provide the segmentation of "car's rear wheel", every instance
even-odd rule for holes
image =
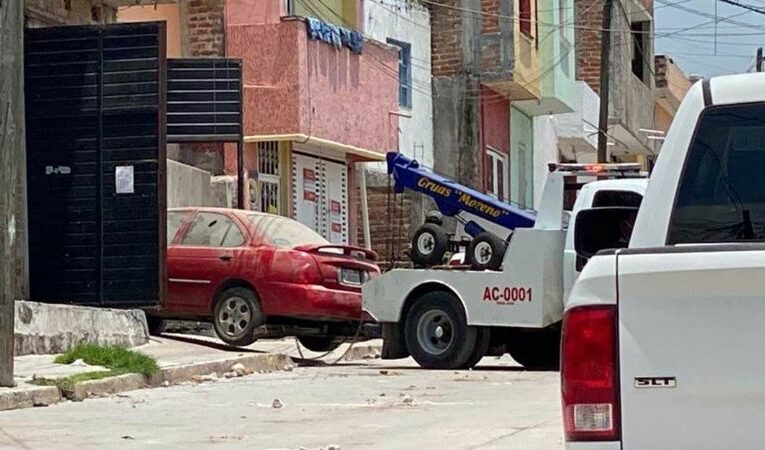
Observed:
[[[475,364],[476,352],[478,341],[478,328],[468,326],[466,320],[465,313],[460,302],[452,294],[445,292],[432,292],[421,296],[407,313],[405,327],[405,341],[409,352],[419,365],[428,369],[460,369],[465,367],[470,363]]]
[[[237,346],[246,346],[256,341],[255,329],[264,323],[264,316],[256,295],[252,290],[245,288],[230,288],[221,293],[215,306],[213,316],[213,325],[218,337],[228,345]]]
[[[314,352],[327,352],[335,350],[341,343],[337,338],[331,337],[299,336],[297,338],[300,344],[307,349]]]

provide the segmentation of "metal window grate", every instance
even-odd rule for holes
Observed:
[[[280,176],[278,142],[274,141],[269,141],[267,142],[257,142],[258,156],[258,160],[259,174],[264,175]]]
[[[260,195],[260,211],[276,214],[281,214],[280,201],[280,180],[279,147],[278,142],[275,141],[257,142],[258,158],[258,184]]]

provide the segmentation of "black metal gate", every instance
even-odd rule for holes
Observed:
[[[242,83],[241,60],[228,58],[172,58],[167,61],[168,66],[167,111],[167,142],[197,142],[204,141],[227,142],[239,142],[242,137]]]
[[[167,92],[167,142],[172,143],[197,142],[235,142],[237,146],[238,199],[237,204],[239,208],[244,208],[243,135],[243,114],[242,63],[240,59],[224,58],[180,58],[168,59]]]
[[[165,297],[166,265],[165,96],[165,23],[150,23],[30,29],[26,32],[25,55],[26,126],[27,131],[30,297],[37,301],[114,306],[155,306]]]

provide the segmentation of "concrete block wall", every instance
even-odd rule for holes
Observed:
[[[103,345],[117,345],[131,347],[146,344],[150,338],[143,311],[135,309],[117,309],[86,307],[18,301],[15,305],[14,355],[18,356],[30,354],[51,354],[64,352],[81,343],[89,343]]]
[[[236,201],[236,176],[212,176],[210,172],[172,160],[167,160],[167,200],[168,208],[178,207],[197,206],[235,207]]]

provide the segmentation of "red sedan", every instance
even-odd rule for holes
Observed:
[[[325,351],[336,347],[339,337],[353,336],[361,319],[361,284],[380,273],[374,262],[376,253],[361,248],[332,244],[312,230],[298,222],[285,217],[240,210],[213,208],[183,208],[169,210],[167,219],[169,288],[166,304],[150,321],[153,326],[163,318],[211,320],[218,336],[226,343],[239,346],[248,345],[260,337],[297,336],[303,345],[312,350]]]

